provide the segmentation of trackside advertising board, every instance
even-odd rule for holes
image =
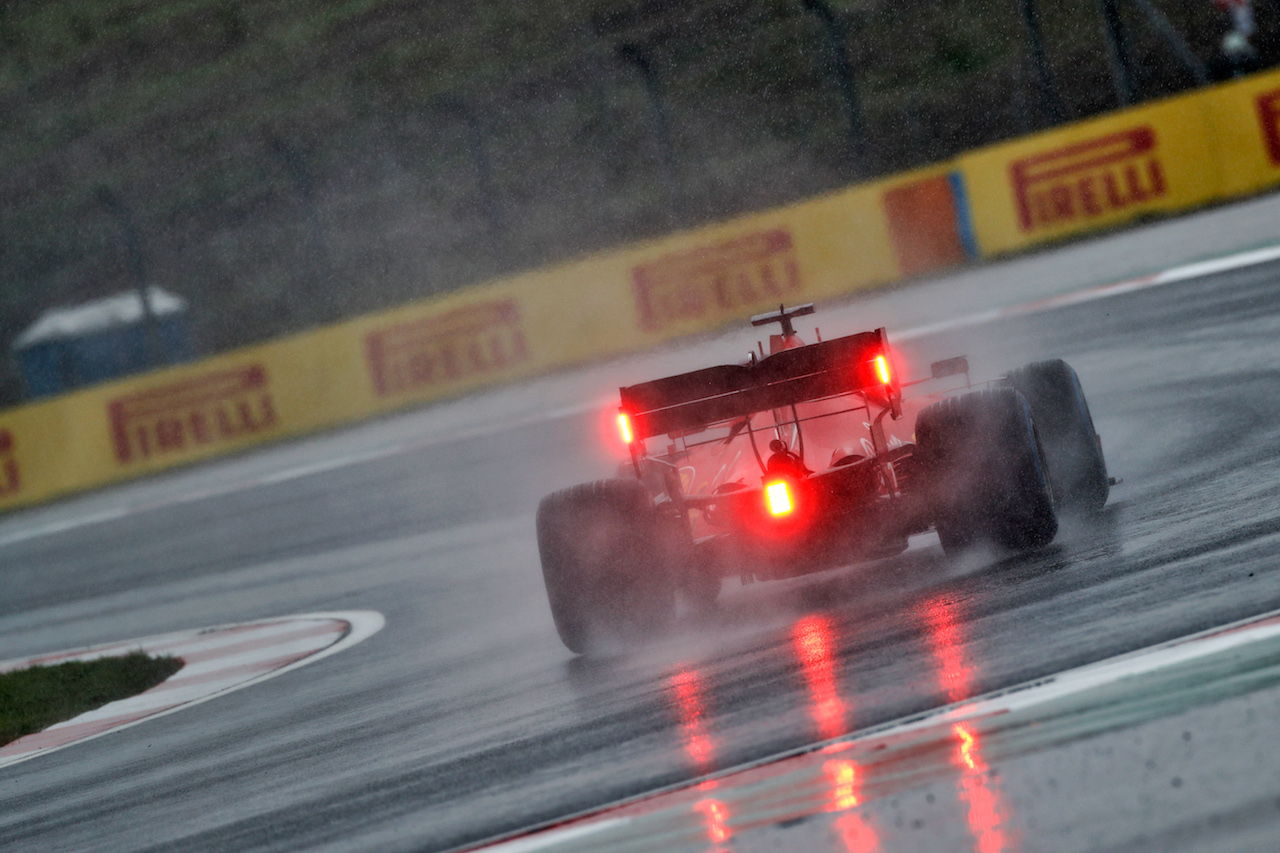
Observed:
[[[998,254],[1119,223],[1147,214],[1190,208],[1217,196],[1221,181],[1208,130],[1195,101],[1180,99],[1081,123],[1070,128],[963,155],[959,160],[971,198],[975,231],[984,254]]]
[[[56,399],[0,413],[0,508],[19,506],[371,416],[419,400],[448,395],[487,382],[504,381],[549,365],[529,347],[520,302],[502,294],[464,292],[430,305],[348,323],[70,394]]]
[[[1280,182],[1280,73],[1270,73],[1131,109],[961,155],[956,162],[970,197],[973,225],[981,253],[988,257],[1127,222],[1147,215],[1189,209],[1210,201],[1260,191]]]
[[[730,324],[779,305],[826,299],[1126,221],[1149,213],[1187,209],[1212,199],[1251,193],[1280,183],[1280,73],[1271,73],[965,154],[953,161],[775,209],[478,286],[292,337],[0,412],[0,511],[459,394],[477,388],[625,352]]]
[[[1211,93],[1200,96],[1206,122],[1209,126],[1221,170],[1221,196],[1228,197],[1252,193],[1280,184],[1280,74],[1269,74],[1249,78],[1220,88]]]

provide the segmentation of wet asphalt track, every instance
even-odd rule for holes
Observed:
[[[831,624],[846,729],[866,727],[949,701],[934,637],[943,622],[968,663],[965,689],[976,694],[1280,607],[1280,262],[1271,264],[914,340],[902,347],[916,363],[967,351],[978,377],[1044,357],[1063,356],[1080,372],[1114,474],[1124,478],[1101,521],[1067,527],[1054,546],[1016,559],[947,560],[929,537],[895,560],[782,584],[729,585],[718,613],[640,655],[603,664],[574,660],[560,647],[544,603],[532,530],[532,510],[546,491],[609,472],[601,440],[602,416],[593,408],[506,430],[523,401],[563,395],[573,405],[618,382],[607,370],[545,383],[183,473],[0,522],[0,658],[176,629],[309,611],[368,608],[384,612],[388,627],[372,639],[324,662],[181,713],[0,771],[0,849],[93,849],[448,849],[817,740],[825,735],[795,649],[793,630],[804,617],[819,613]],[[421,434],[461,406],[487,433],[450,439],[438,430],[422,447],[253,488],[238,487],[252,472]],[[1168,827],[1120,809],[1103,837],[1022,832],[1021,849],[1119,849]],[[1280,829],[1280,814],[1267,806],[1233,819],[1241,805],[1224,800],[1204,850]],[[626,382],[658,371],[736,358],[736,339],[617,365]],[[696,672],[711,740],[696,756],[683,736],[676,678]],[[55,519],[131,502],[155,505],[117,519],[24,539],[21,535]],[[1137,784],[1123,755],[1095,763],[1089,789],[1122,797]],[[826,335],[861,329],[862,306],[852,302],[817,317]],[[928,837],[927,849],[977,849],[959,822]],[[1242,765],[1274,746],[1238,743]],[[1280,794],[1274,772],[1256,793],[1261,802]],[[905,836],[885,835],[885,849],[917,849]]]

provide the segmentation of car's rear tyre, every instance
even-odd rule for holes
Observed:
[[[973,392],[934,403],[921,412],[916,423],[917,442],[927,467],[929,504],[942,547],[950,554],[980,541],[989,541],[1014,551],[1047,545],[1058,532],[1052,490],[1029,405],[1022,395],[1010,387]]]
[[[1099,437],[1096,432],[1082,387],[1075,371],[1064,361],[1056,359],[1029,364],[1010,372],[1007,378],[1009,385],[1023,394],[1029,405],[1044,448],[1047,466],[1059,506],[1066,509],[1095,512],[1102,509],[1108,498],[1110,483]]]
[[[579,485],[547,496],[539,505],[536,522],[538,543],[547,595],[556,628],[565,645],[576,653],[617,651],[656,635],[668,625],[674,612],[675,583],[661,552],[658,517],[647,490],[637,480],[613,479]]]

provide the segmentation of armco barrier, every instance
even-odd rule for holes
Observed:
[[[1215,198],[1254,192],[1280,183],[1280,72],[1153,104],[964,155],[955,161],[543,270],[535,271],[302,334],[0,413],[0,509],[8,509],[457,394],[482,385],[510,380],[704,331],[785,303],[829,298],[954,265],[968,258],[1013,251],[1156,212],[1185,209]]]

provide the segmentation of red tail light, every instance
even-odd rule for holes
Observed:
[[[885,385],[891,384],[891,376],[889,364],[886,356],[882,354],[874,357],[874,363],[877,376],[880,382]]]
[[[784,479],[768,483],[765,488],[766,505],[770,513],[774,516],[782,516],[791,513],[794,509],[794,504],[788,483]]]
[[[634,441],[634,435],[631,427],[630,418],[626,412],[619,412],[617,419],[620,434],[623,442],[629,445]]]

